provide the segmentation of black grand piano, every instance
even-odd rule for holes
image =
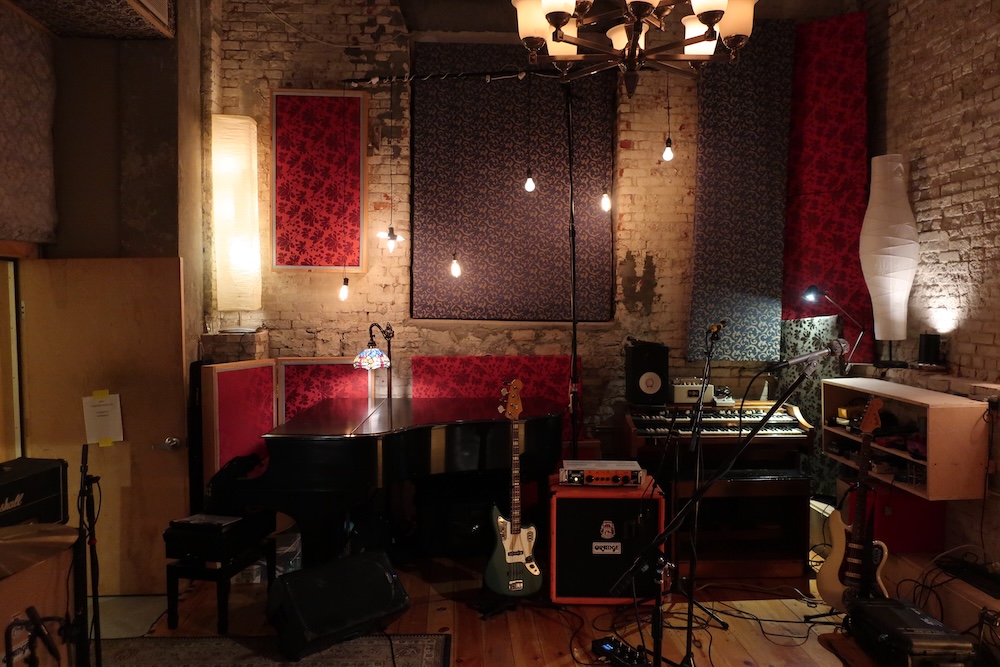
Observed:
[[[498,401],[490,399],[442,398],[425,399],[395,398],[390,399],[324,399],[263,436],[267,450],[266,467],[261,475],[247,477],[225,487],[225,497],[213,499],[228,508],[250,507],[287,514],[295,520],[302,535],[303,563],[306,567],[335,558],[343,552],[359,517],[370,515],[377,494],[407,481],[425,481],[436,476],[459,473],[465,475],[494,474],[511,468],[511,423],[498,409]],[[520,441],[520,479],[543,483],[556,467],[561,455],[562,414],[567,407],[550,401],[526,400],[518,421],[524,423]],[[506,477],[506,502],[510,500],[510,477]],[[503,507],[504,498],[495,499]]]

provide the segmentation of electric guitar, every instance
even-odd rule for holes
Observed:
[[[883,405],[882,399],[871,397],[868,403],[865,414],[861,422],[862,442],[857,462],[858,476],[852,525],[847,528],[838,509],[829,516],[832,543],[831,552],[817,573],[816,582],[819,594],[825,602],[838,611],[847,612],[850,604],[856,599],[876,596],[889,597],[880,576],[888,554],[884,543],[872,539],[868,532],[868,519],[867,498],[869,473],[871,468],[871,444],[874,430],[880,426],[878,411]]]
[[[484,574],[484,581],[488,588],[498,594],[508,596],[529,596],[539,591],[542,584],[541,572],[532,554],[537,535],[535,526],[521,526],[520,506],[519,425],[518,418],[522,410],[519,393],[523,385],[519,379],[515,379],[502,391],[506,396],[505,405],[498,408],[511,422],[511,469],[512,479],[511,516],[509,521],[502,516],[495,505],[492,511],[492,522],[496,538],[496,546],[487,564]]]

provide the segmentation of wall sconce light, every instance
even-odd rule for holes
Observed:
[[[853,324],[859,328],[860,332],[854,344],[844,363],[849,365],[858,347],[866,332],[866,328],[857,320],[852,316],[839,304],[830,297],[828,293],[820,289],[815,285],[810,285],[802,295],[803,300],[813,303],[818,302],[821,297],[828,301],[834,306]]]
[[[362,369],[371,371],[382,368],[391,369],[391,341],[394,336],[394,331],[389,323],[384,328],[376,323],[372,323],[369,328],[370,339],[367,345],[355,358],[353,364],[355,369]],[[386,351],[382,352],[376,345],[374,334],[376,328],[386,341]],[[391,382],[392,374],[390,369],[387,373],[387,396],[390,400],[392,395]]]
[[[217,306],[220,311],[260,310],[262,285],[258,200],[257,151],[257,125],[254,119],[247,116],[216,114],[212,118],[212,167],[214,248]]]

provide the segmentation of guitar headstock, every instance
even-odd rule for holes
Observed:
[[[504,405],[500,406],[499,411],[503,413],[505,417],[511,420],[517,420],[522,412],[522,406],[520,396],[520,392],[523,387],[522,381],[515,378],[501,390],[501,394],[505,397]]]
[[[860,424],[859,429],[863,434],[871,435],[875,430],[881,426],[879,411],[883,406],[883,400],[874,396],[869,399],[867,404],[865,413]]]

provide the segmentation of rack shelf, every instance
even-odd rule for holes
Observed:
[[[823,427],[822,432],[822,445],[825,456],[856,469],[855,463],[840,452],[845,442],[861,442],[860,436],[834,424],[838,409],[847,405],[866,402],[870,397],[880,397],[884,403],[880,415],[892,415],[903,421],[913,421],[926,440],[926,459],[916,458],[906,451],[872,443],[872,450],[889,456],[909,471],[902,474],[872,472],[871,477],[928,500],[980,499],[984,492],[987,452],[986,403],[972,399],[871,378],[824,379],[822,390]]]

